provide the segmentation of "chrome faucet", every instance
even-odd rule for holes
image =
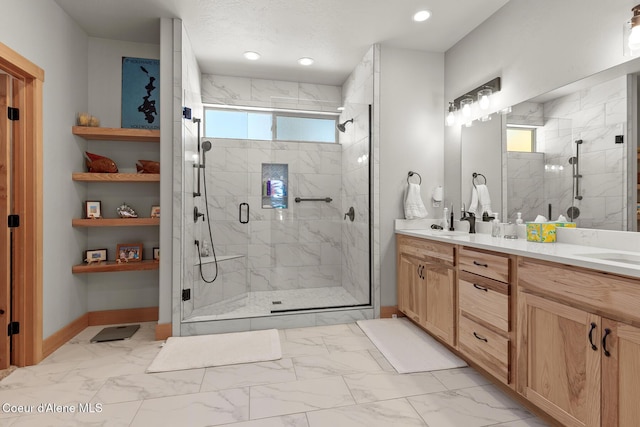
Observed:
[[[474,234],[476,233],[475,228],[476,217],[474,213],[470,212],[466,212],[462,209],[462,216],[459,221],[468,221],[470,225],[469,232]]]

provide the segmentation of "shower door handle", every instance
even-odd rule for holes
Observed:
[[[239,204],[239,222],[243,224],[245,224],[249,223],[249,213],[250,211],[249,204],[244,202]],[[245,218],[243,221],[243,206],[246,206],[246,213]]]

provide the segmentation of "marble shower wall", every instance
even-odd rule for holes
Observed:
[[[369,105],[374,104],[374,48],[372,47],[344,84],[342,89],[344,110],[339,118],[341,122],[353,118],[354,122],[346,126],[346,132],[338,134],[342,149],[342,203],[345,212],[353,205],[355,212],[355,222],[342,221],[342,286],[361,303],[369,303],[370,289],[370,235],[369,174],[370,164]]]
[[[212,139],[213,148],[207,155],[206,179],[208,207],[212,222],[212,231],[216,253],[219,257],[241,255],[246,261],[246,279],[242,282],[242,268],[229,268],[236,280],[228,281],[228,274],[219,283],[223,290],[207,293],[211,297],[197,303],[201,306],[209,304],[250,291],[278,290],[335,286],[341,286],[341,242],[340,227],[342,220],[341,192],[342,154],[340,144],[257,141],[226,139]],[[261,207],[262,183],[262,167],[264,163],[288,164],[288,209],[266,209]],[[248,203],[250,207],[249,224],[239,223],[238,216],[240,203]],[[332,198],[332,202],[294,202],[295,197]],[[206,236],[208,232],[205,222],[200,222],[198,235]],[[230,261],[221,261],[221,272]]]
[[[544,161],[545,157],[544,153],[507,152],[507,157],[507,221],[513,221],[517,216],[517,212],[522,212],[524,221],[533,221],[537,213],[546,214],[546,204],[544,196]]]
[[[617,230],[626,230],[627,223],[626,212],[626,144],[615,144],[615,135],[626,135],[627,109],[627,90],[626,77],[621,77],[544,103],[545,126],[540,130],[543,139],[539,151],[545,152],[545,163],[550,166],[545,169],[545,187],[546,197],[553,206],[554,217],[561,213],[565,214],[572,201],[572,167],[567,160],[576,154],[575,140],[581,139],[579,169],[582,176],[580,183],[580,193],[584,199],[573,201],[580,210],[580,217],[576,220],[578,227]]]

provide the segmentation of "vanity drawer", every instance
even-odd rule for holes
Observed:
[[[397,241],[398,253],[404,253],[422,259],[428,258],[434,261],[443,263],[450,266],[454,266],[455,252],[454,245],[436,242],[431,240],[418,238],[400,234],[396,235]]]
[[[461,272],[459,278],[459,308],[462,313],[476,320],[487,324],[505,333],[509,333],[509,285],[504,283],[485,278],[465,272]]]
[[[459,261],[461,270],[465,271],[496,280],[507,283],[509,282],[510,273],[509,264],[510,260],[508,256],[489,252],[471,249],[463,246],[460,250]]]
[[[508,339],[501,336],[463,316],[459,316],[459,345],[460,351],[476,363],[506,384],[509,384],[510,379],[509,372],[509,363],[510,343]]]
[[[640,279],[629,278],[603,272],[594,271],[577,267],[526,258],[520,258],[518,264],[518,286],[528,292],[538,294],[554,300],[567,303],[574,307],[583,309],[602,316],[640,326]]]

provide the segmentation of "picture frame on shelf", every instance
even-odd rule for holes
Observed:
[[[152,218],[160,218],[160,206],[156,205],[155,205],[151,207],[150,216]]]
[[[116,252],[116,261],[119,263],[138,262],[142,261],[143,253],[143,247],[142,243],[123,243],[117,245]]]
[[[159,247],[154,247],[153,250],[153,260],[155,261],[159,261],[160,254],[160,250]]]
[[[84,217],[88,219],[101,219],[101,201],[84,201]]]
[[[106,248],[104,249],[91,249],[84,251],[84,262],[90,265],[94,263],[99,263],[103,261],[107,261],[108,257],[108,252]]]

